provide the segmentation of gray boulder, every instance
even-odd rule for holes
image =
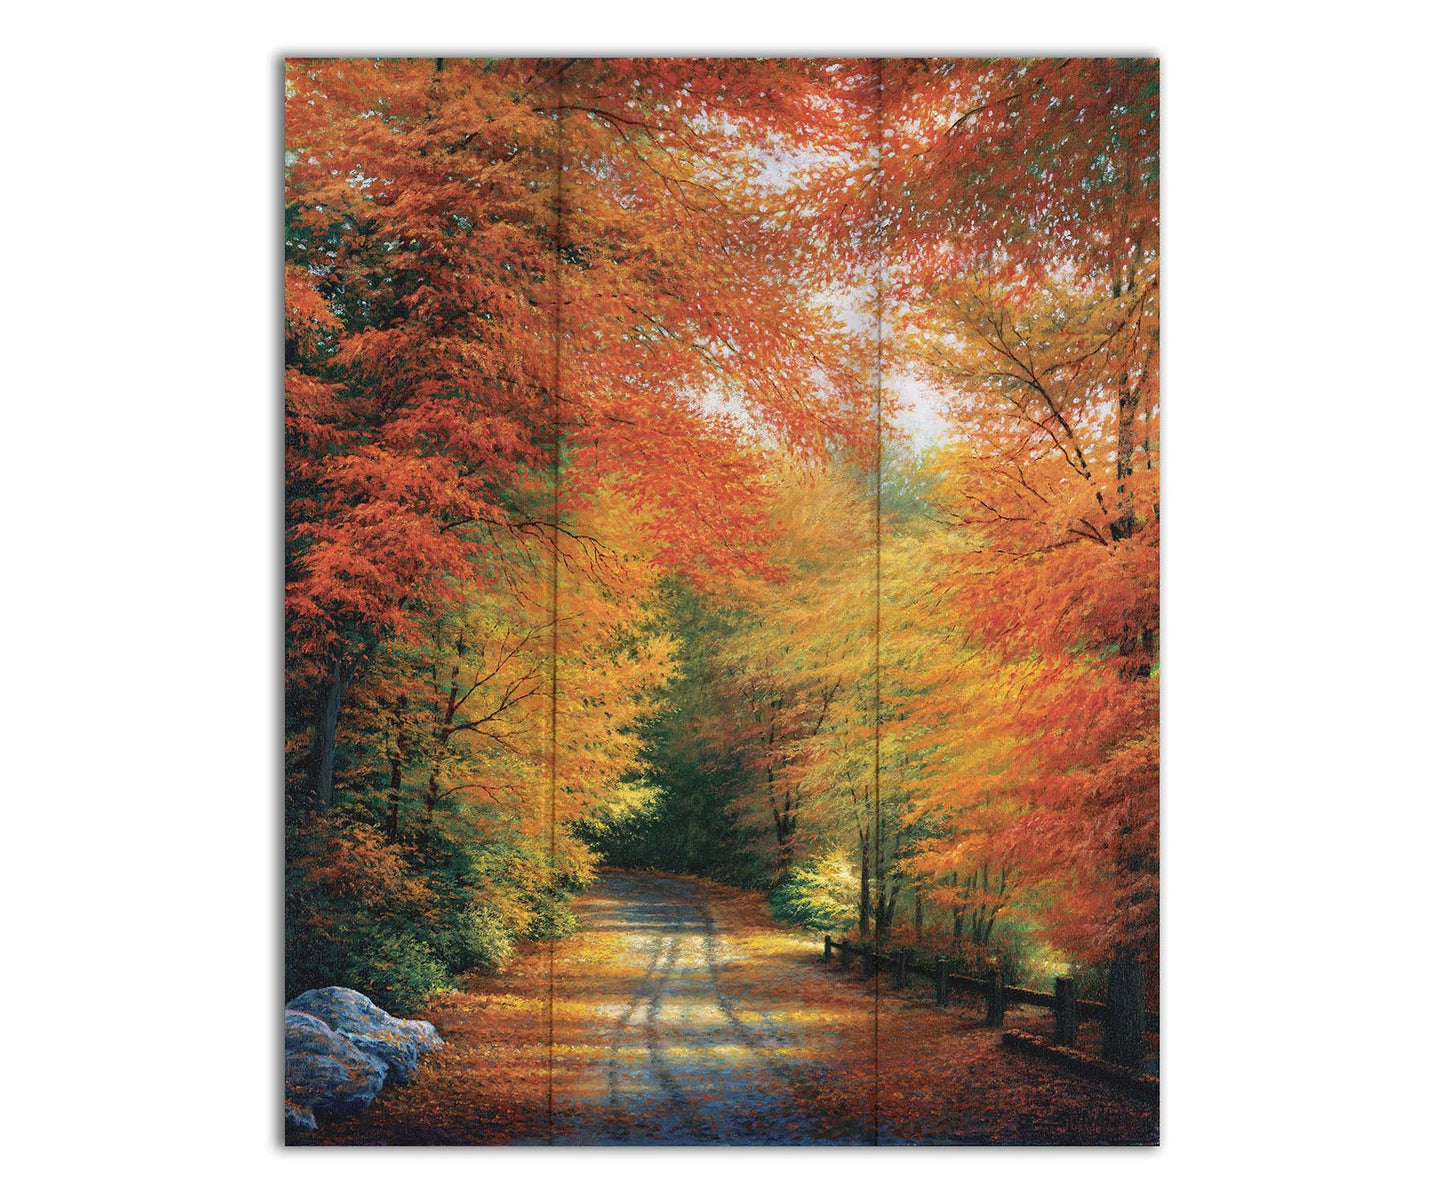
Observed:
[[[286,1004],[288,1009],[314,1016],[351,1041],[359,1050],[380,1060],[387,1067],[391,1081],[406,1082],[415,1074],[420,1059],[424,1054],[441,1048],[444,1043],[430,1022],[393,1017],[360,992],[342,987],[328,987],[306,991]]]
[[[317,1114],[345,1114],[365,1108],[380,1091],[387,1078],[387,1063],[360,1048],[314,1015],[288,1009],[285,1014],[286,1040],[286,1114],[288,1122],[303,1128],[315,1128]]]

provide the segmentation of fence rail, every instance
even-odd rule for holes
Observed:
[[[1001,972],[996,970],[981,978],[949,970],[947,958],[939,957],[930,965],[912,958],[906,949],[884,954],[871,943],[857,944],[825,934],[823,956],[828,961],[836,951],[844,968],[850,968],[855,957],[861,960],[864,975],[870,977],[885,969],[891,971],[894,987],[903,987],[910,976],[932,981],[937,1005],[943,1005],[955,989],[984,995],[987,1024],[1002,1028],[1008,1003],[1047,1007],[1054,1012],[1054,1039],[1060,1046],[1073,1047],[1081,1020],[1101,1021],[1104,1026],[1104,1048],[1108,1057],[1123,1066],[1136,1067],[1143,1061],[1145,1033],[1159,1031],[1159,1014],[1143,1009],[1142,972],[1130,962],[1117,967],[1119,988],[1116,992],[1112,976],[1109,1002],[1078,999],[1075,980],[1067,975],[1056,978],[1053,993],[1004,984]]]

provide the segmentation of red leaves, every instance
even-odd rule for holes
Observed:
[[[293,62],[288,72],[288,376],[292,623],[301,648],[321,648],[399,633],[446,592],[439,579],[468,577],[479,539],[533,528],[536,477],[548,473],[566,441],[568,494],[594,491],[603,475],[645,505],[659,563],[699,577],[769,571],[759,542],[761,463],[744,428],[708,411],[707,399],[729,392],[754,420],[800,448],[851,437],[840,396],[818,396],[818,371],[845,378],[825,357],[843,350],[789,280],[790,235],[768,228],[745,156],[754,139],[783,129],[800,141],[831,138],[832,115],[814,108],[817,64],[718,61],[696,75],[673,60],[587,62],[406,60]]]

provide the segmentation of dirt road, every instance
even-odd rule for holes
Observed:
[[[970,1002],[937,1009],[927,991],[897,992],[820,961],[817,941],[771,922],[758,896],[687,879],[611,871],[577,905],[582,931],[551,949],[538,947],[497,975],[482,976],[427,1012],[449,1044],[409,1085],[385,1092],[365,1114],[325,1127],[320,1142],[375,1144],[1150,1144],[1157,1140],[1158,1113],[1116,1091],[1000,1048],[997,1030],[984,1028]]]
[[[609,875],[605,888],[588,896],[579,908],[584,932],[605,935],[609,955],[602,973],[596,960],[560,960],[554,982],[558,1033],[567,1035],[554,1061],[554,1133],[558,1143],[764,1143],[871,1142],[871,1105],[864,1099],[843,1113],[819,1103],[828,1079],[852,1059],[849,1041],[871,1041],[871,1017],[840,1015],[803,1006],[797,988],[798,956],[807,957],[805,943],[787,960],[749,946],[754,926],[720,925],[703,884],[660,876]]]

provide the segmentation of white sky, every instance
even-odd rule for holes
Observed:
[[[931,386],[916,377],[905,374],[895,374],[888,377],[885,383],[889,389],[895,392],[899,400],[897,421],[913,442],[915,449],[920,451],[945,441],[947,434],[947,423],[942,411],[942,398]]]

